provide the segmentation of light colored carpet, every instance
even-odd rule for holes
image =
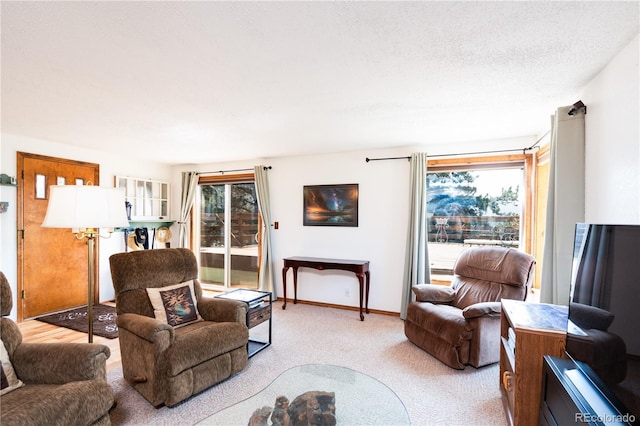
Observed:
[[[172,408],[163,407],[156,409],[148,403],[123,380],[121,367],[108,372],[108,381],[115,391],[118,404],[111,414],[111,420],[114,425],[192,425],[214,413],[252,396],[267,386],[279,375],[294,366],[309,364],[328,364],[347,367],[375,378],[391,389],[404,404],[413,425],[507,425],[499,390],[499,370],[497,364],[479,369],[468,367],[464,370],[453,370],[409,342],[404,335],[402,320],[396,317],[368,313],[362,323],[357,312],[309,305],[288,303],[286,311],[281,309],[282,302],[275,302],[273,308],[273,344],[250,359],[247,368],[231,378]],[[265,338],[267,326],[261,325],[251,330],[252,336]],[[248,418],[237,419],[237,425],[247,425]]]

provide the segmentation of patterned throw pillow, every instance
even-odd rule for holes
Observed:
[[[0,339],[0,359],[1,363],[0,372],[0,376],[1,388],[0,395],[3,395],[25,385],[16,375],[12,365],[10,361],[8,353],[3,342]]]
[[[160,288],[147,288],[147,293],[154,310],[154,317],[174,327],[179,327],[197,321],[203,321],[197,309],[193,280],[187,282]]]

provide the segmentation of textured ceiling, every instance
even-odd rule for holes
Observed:
[[[549,129],[549,117],[557,107],[575,102],[574,96],[639,32],[639,2],[259,2],[1,2],[1,131],[136,156],[171,164],[212,162],[253,158],[458,142],[541,135]]]

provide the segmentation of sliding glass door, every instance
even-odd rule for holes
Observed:
[[[260,224],[254,180],[238,182],[224,182],[217,178],[217,182],[200,182],[197,199],[199,218],[199,233],[198,237],[200,260],[200,279],[203,285],[222,290],[233,288],[257,288],[259,257],[258,232]]]

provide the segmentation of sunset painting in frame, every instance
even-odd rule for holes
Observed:
[[[304,209],[303,226],[335,226],[358,227],[358,184],[341,184],[339,185],[325,185],[303,186]]]

